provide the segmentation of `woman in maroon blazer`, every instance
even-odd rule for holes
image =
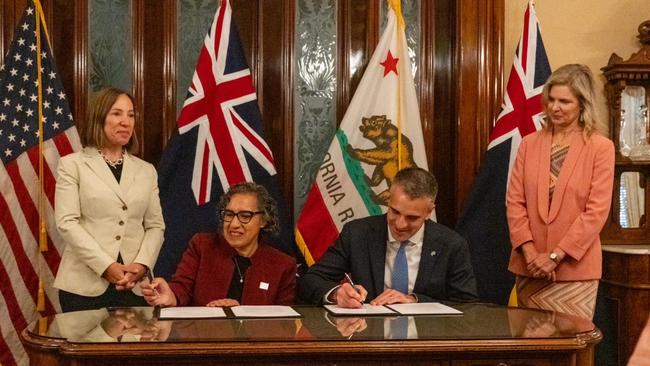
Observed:
[[[231,187],[222,197],[219,204],[219,218],[220,234],[204,233],[196,234],[191,240],[170,282],[158,277],[149,285],[142,285],[144,297],[150,305],[163,306],[217,306],[293,304],[295,298],[296,266],[295,259],[257,240],[261,233],[273,234],[278,232],[277,210],[273,201],[264,187],[254,183],[243,183]]]
[[[516,283],[519,305],[569,313],[591,319],[594,311],[599,278],[602,270],[600,232],[608,216],[611,203],[614,171],[614,147],[612,141],[597,132],[594,81],[591,71],[584,65],[564,65],[552,73],[543,90],[543,99],[546,117],[543,129],[527,136],[522,140],[512,172],[507,195],[507,211],[512,247],[509,270],[517,275]]]

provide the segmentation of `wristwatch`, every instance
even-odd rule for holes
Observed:
[[[557,253],[553,252],[552,251],[549,255],[549,258],[557,264],[560,262],[559,255]]]

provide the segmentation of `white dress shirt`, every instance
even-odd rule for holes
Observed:
[[[425,225],[423,224],[419,230],[411,237],[405,249],[408,266],[408,271],[409,281],[408,285],[409,293],[407,294],[412,294],[418,271],[422,248]],[[386,251],[384,285],[384,290],[392,288],[392,273],[396,254],[400,246],[400,241],[398,241],[393,238],[389,227],[388,230],[388,238]],[[325,304],[333,304],[328,298],[332,292],[340,287],[338,284],[324,295],[323,300]]]
[[[408,292],[409,294],[413,293],[414,284],[417,276],[422,249],[425,224],[423,224],[419,230],[410,238],[405,250],[408,266]],[[384,290],[392,288],[392,275],[395,258],[401,242],[393,238],[389,227],[388,229],[388,238],[386,251],[384,285]]]

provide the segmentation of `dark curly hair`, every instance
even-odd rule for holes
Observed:
[[[257,202],[257,210],[262,212],[263,218],[266,224],[261,230],[261,234],[268,236],[276,236],[279,232],[279,223],[278,212],[275,201],[268,192],[264,186],[251,182],[245,182],[231,186],[226,193],[222,195],[218,204],[218,229],[220,233],[223,229],[223,220],[221,214],[235,194],[250,194],[256,196]]]

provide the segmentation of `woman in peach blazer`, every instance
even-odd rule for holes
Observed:
[[[507,212],[512,248],[509,270],[517,276],[517,296],[520,305],[568,313],[592,319],[598,285],[602,270],[600,232],[609,214],[612,197],[614,166],[614,147],[612,141],[596,132],[594,83],[592,73],[586,66],[573,64],[561,67],[552,74],[544,87],[545,124],[543,129],[524,138],[518,150],[507,193]]]

